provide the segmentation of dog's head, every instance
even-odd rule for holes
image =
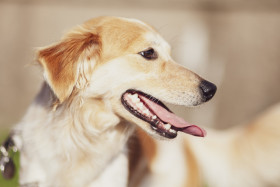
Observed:
[[[96,98],[108,100],[113,112],[117,114],[120,118],[136,124],[151,135],[157,137],[175,138],[178,131],[180,131],[198,136],[205,136],[204,130],[194,125],[190,125],[181,118],[172,113],[160,100],[177,105],[193,106],[198,105],[211,99],[216,91],[216,86],[200,77],[187,69],[175,63],[170,56],[170,47],[166,41],[151,27],[140,21],[131,19],[110,17],[101,17],[89,21],[71,31],[58,43],[40,50],[38,53],[38,60],[44,69],[46,80],[61,103],[67,102],[71,96],[76,95],[89,98]]]

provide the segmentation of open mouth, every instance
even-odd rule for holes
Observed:
[[[122,103],[127,110],[132,114],[137,117],[149,123],[152,129],[162,136],[171,139],[176,137],[178,131],[179,131],[196,136],[203,137],[206,135],[206,131],[196,125],[192,125],[187,122],[183,119],[177,116],[171,111],[159,100],[152,96],[147,94],[140,91],[130,89],[123,94],[121,98]]]

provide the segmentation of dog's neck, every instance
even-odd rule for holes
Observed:
[[[117,142],[126,142],[127,140],[134,130],[134,126],[130,124],[124,120],[114,113],[109,102],[100,98],[85,98],[80,96],[76,96],[66,102],[59,105],[54,108],[54,103],[56,102],[56,98],[48,85],[45,82],[41,90],[41,91],[36,98],[34,103],[45,111],[45,113],[52,116],[50,124],[56,126],[57,129],[62,130],[66,130],[70,132],[73,143],[76,147],[76,149],[84,150],[88,150],[92,147],[97,147],[96,143],[101,141],[98,140],[105,138],[102,142],[110,141],[112,140],[116,143],[114,139],[119,141]],[[58,128],[57,124],[61,125]],[[47,108],[44,106],[48,106]]]
[[[48,137],[54,138],[56,143],[52,146],[56,147],[54,150],[53,157],[60,156],[59,160],[63,160],[65,167],[58,171],[65,173],[65,180],[76,172],[80,174],[86,171],[80,171],[79,168],[85,170],[86,167],[92,174],[92,176],[98,177],[99,174],[106,170],[106,168],[113,159],[118,157],[121,154],[126,154],[126,143],[134,130],[134,126],[128,124],[116,115],[105,101],[101,99],[88,98],[86,99],[78,96],[67,103],[64,103],[59,106],[53,112],[52,105],[54,98],[51,89],[45,84],[34,102],[32,111],[28,112],[34,116],[34,111],[44,113],[47,119],[51,119],[51,121],[43,122],[39,125],[45,125],[44,132],[40,133],[52,133]],[[68,172],[63,171],[68,167],[75,168],[75,171]],[[48,129],[52,129],[49,132]]]

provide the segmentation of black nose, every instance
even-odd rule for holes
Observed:
[[[201,80],[200,86],[201,92],[202,90],[202,95],[204,99],[205,102],[209,100],[215,95],[217,88],[214,84],[205,80],[203,80],[202,82]]]

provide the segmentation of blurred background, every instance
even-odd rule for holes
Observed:
[[[218,91],[215,97],[208,103],[203,106],[189,109],[171,106],[174,112],[182,116],[188,121],[201,126],[212,127],[218,129],[225,129],[247,121],[268,107],[280,101],[280,0],[274,0],[143,0],[33,0],[0,0],[0,139],[1,143],[8,132],[20,119],[40,88],[43,78],[40,69],[35,64],[35,55],[36,48],[48,45],[60,39],[63,34],[74,26],[94,17],[107,15],[137,18],[154,26],[172,46],[174,59],[178,62],[201,75],[218,86]],[[5,186],[16,186],[16,182],[3,185]]]
[[[172,106],[174,110],[189,121],[198,125],[223,129],[239,124],[251,118],[269,106],[280,101],[280,0],[180,0],[88,0],[0,0],[0,133],[4,133],[20,120],[31,101],[39,90],[43,79],[40,69],[34,63],[36,47],[46,46],[58,40],[68,30],[74,26],[94,17],[106,15],[121,16],[140,19],[154,26],[172,46],[173,59],[218,85],[218,91],[213,100],[201,107],[189,109]]]

